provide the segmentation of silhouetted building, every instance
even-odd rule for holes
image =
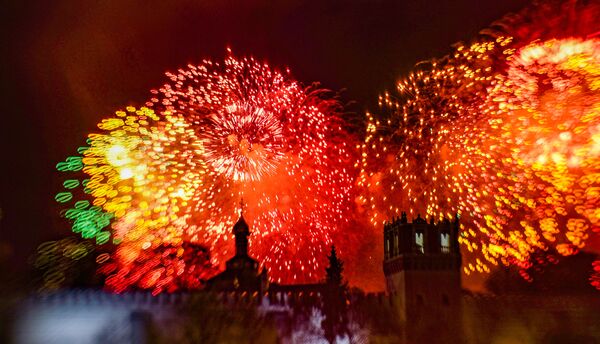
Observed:
[[[346,292],[343,287],[341,262],[337,262],[332,251],[326,280],[322,283],[290,285],[267,284],[267,271],[259,272],[259,264],[248,255],[249,228],[242,216],[234,227],[236,255],[227,262],[226,270],[209,281],[208,286],[214,293],[185,290],[175,293],[154,295],[148,291],[131,291],[120,295],[94,289],[68,290],[33,295],[19,304],[14,327],[15,343],[112,343],[153,342],[157,334],[165,335],[168,342],[188,341],[188,329],[198,326],[193,314],[204,314],[202,319],[210,318],[217,309],[223,314],[255,308],[259,317],[265,319],[277,329],[278,343],[308,343],[330,341],[396,343],[455,343],[474,344],[495,342],[562,343],[600,343],[600,299],[597,294],[569,293],[567,289],[555,294],[538,293],[495,295],[460,291],[461,258],[458,243],[459,226],[458,219],[428,223],[419,216],[409,224],[405,214],[384,225],[384,269],[388,293],[366,294],[356,291]],[[226,336],[229,323],[214,329]],[[230,337],[222,337],[223,341],[231,341]]]
[[[266,268],[259,273],[259,263],[248,255],[248,237],[250,234],[249,227],[244,218],[242,214],[233,228],[233,233],[235,237],[235,243],[236,251],[235,256],[227,261],[226,270],[207,281],[207,289],[215,291],[244,291],[252,293],[255,292],[261,293],[266,291],[268,287],[268,278]]]
[[[410,223],[404,211],[401,216],[384,225],[384,258],[383,267],[388,292],[401,320],[406,324],[403,336],[407,342],[416,342],[423,335],[431,342],[433,332],[443,338],[455,340],[460,328],[461,300],[461,258],[458,240],[459,226],[458,217],[451,221],[447,219],[437,223],[427,221],[419,216]]]

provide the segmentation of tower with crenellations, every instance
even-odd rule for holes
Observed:
[[[431,219],[429,223],[420,216],[408,223],[407,215],[403,212],[400,218],[395,218],[384,224],[384,258],[383,267],[388,292],[401,319],[405,321],[406,327],[404,335],[406,342],[418,342],[421,335],[429,334],[423,338],[430,338],[431,333],[439,333],[441,338],[456,338],[456,333],[449,337],[443,332],[455,332],[460,326],[461,302],[461,257],[458,240],[459,230],[459,220],[457,215],[453,220],[445,219],[436,223]]]

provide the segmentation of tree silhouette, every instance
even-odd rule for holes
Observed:
[[[335,246],[332,246],[331,253],[328,257],[329,265],[326,269],[326,280],[323,301],[323,310],[324,318],[321,323],[324,334],[329,343],[335,343],[337,336],[350,335],[348,318],[347,295],[348,289],[347,284],[344,280],[342,275],[343,271],[343,262],[336,256]]]
[[[337,257],[335,247],[336,246],[332,245],[331,252],[328,257],[329,265],[326,269],[326,282],[328,286],[332,286],[344,289],[347,289],[347,283],[344,282],[342,274],[343,272],[343,262]]]

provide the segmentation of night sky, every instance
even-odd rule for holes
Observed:
[[[127,105],[142,105],[150,90],[165,83],[164,72],[209,58],[217,60],[226,55],[226,47],[231,47],[236,56],[252,55],[280,69],[290,68],[294,77],[306,85],[318,80],[324,88],[342,91],[343,102],[352,104],[347,109],[360,115],[367,109],[375,109],[378,94],[386,89],[392,89],[396,80],[419,61],[448,53],[451,43],[470,40],[483,28],[506,13],[517,11],[529,2],[514,0],[490,1],[467,0],[417,1],[349,0],[342,1],[208,1],[40,1],[36,3],[17,1],[3,6],[1,38],[3,50],[0,66],[2,103],[2,183],[0,205],[2,212],[0,240],[2,252],[10,251],[15,267],[24,266],[25,259],[39,242],[69,234],[69,224],[59,216],[53,197],[60,188],[61,178],[54,166],[81,146],[100,119]]]

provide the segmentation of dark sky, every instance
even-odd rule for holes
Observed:
[[[520,10],[528,1],[519,0],[483,1],[479,0],[399,1],[372,0],[318,1],[62,1],[18,2],[3,5],[0,36],[3,48],[0,66],[2,105],[2,169],[0,206],[2,213],[0,240],[13,251],[12,258],[19,266],[39,242],[68,233],[69,225],[60,218],[53,197],[60,188],[61,177],[54,169],[55,164],[76,151],[100,119],[127,105],[141,105],[149,95],[148,90],[161,85],[165,80],[163,73],[205,58],[222,59],[228,45],[236,55],[252,55],[282,69],[289,66],[294,77],[306,85],[319,80],[324,87],[335,90],[345,89],[343,101],[357,101],[351,110],[360,112],[373,107],[379,92],[394,87],[394,82],[418,61],[447,53],[452,42],[472,39],[479,30],[508,12]]]

